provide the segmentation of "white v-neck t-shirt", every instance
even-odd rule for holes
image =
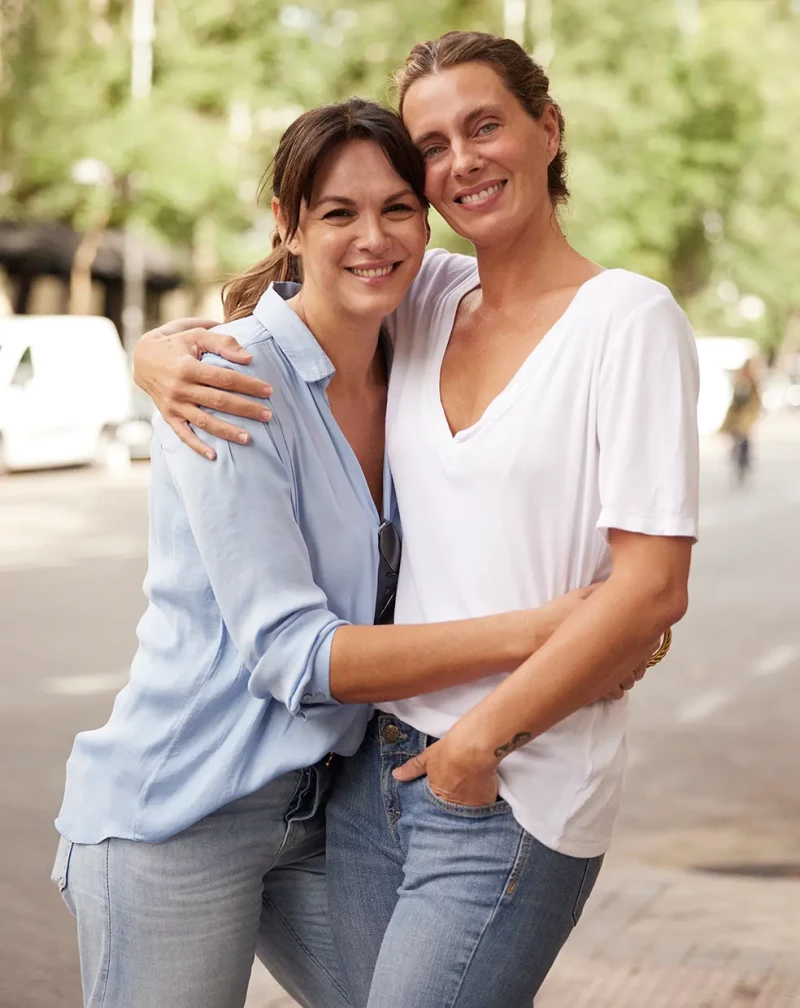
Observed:
[[[395,346],[387,409],[387,445],[403,526],[403,552],[395,614],[397,623],[420,623],[473,617],[538,606],[569,591],[607,577],[611,565],[606,530],[616,528],[652,535],[696,538],[698,510],[697,367],[695,345],[687,319],[665,286],[622,269],[607,270],[583,284],[568,308],[474,425],[452,436],[438,391],[441,367],[460,299],[479,284],[475,260],[437,250],[427,253],[420,275],[388,324]],[[544,845],[574,857],[593,857],[607,850],[620,801],[626,750],[627,702],[598,702],[570,716],[500,763],[500,791],[522,826]],[[440,737],[501,680],[496,675],[474,683],[378,706],[423,732]]]

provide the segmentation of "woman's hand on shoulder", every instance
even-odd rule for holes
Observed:
[[[208,413],[208,409],[262,421],[271,419],[271,413],[265,405],[242,396],[268,397],[272,391],[270,386],[251,375],[201,362],[203,353],[214,353],[232,363],[246,365],[253,358],[231,335],[208,331],[219,323],[199,318],[183,318],[168,323],[145,334],[136,346],[134,353],[134,380],[153,400],[158,410],[181,441],[198,453],[212,460],[216,457],[214,451],[194,434],[191,424],[225,440],[245,443],[249,438],[245,431]]]

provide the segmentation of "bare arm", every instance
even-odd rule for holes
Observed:
[[[330,686],[333,697],[344,703],[380,702],[408,698],[514,668],[542,646],[555,630],[580,607],[595,589],[591,588],[572,592],[539,608],[465,620],[430,624],[365,627],[361,626],[341,626],[333,636],[330,666]]]
[[[229,335],[208,330],[219,323],[194,317],[175,320],[145,334],[134,349],[134,382],[153,399],[156,407],[181,441],[211,461],[217,457],[214,449],[195,435],[190,424],[228,441],[246,443],[249,437],[246,431],[206,412],[202,407],[256,420],[269,420],[272,416],[267,406],[244,397],[267,398],[273,391],[268,384],[248,374],[200,362],[205,352],[215,353],[234,364],[248,364],[252,357]]]
[[[547,642],[454,726],[443,741],[432,746],[420,758],[400,769],[395,775],[406,781],[428,771],[437,794],[464,804],[483,804],[494,800],[497,793],[497,768],[502,759],[613,687],[619,669],[640,664],[653,649],[653,641],[684,614],[686,607],[691,540],[611,530],[609,536],[614,566],[610,578],[554,632]]]

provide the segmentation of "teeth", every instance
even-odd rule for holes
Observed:
[[[500,191],[503,187],[504,183],[501,182],[494,185],[477,193],[464,196],[460,198],[459,202],[464,203],[474,203],[482,201],[486,199],[490,196]]]
[[[391,265],[386,267],[375,269],[367,269],[351,268],[351,270],[356,276],[368,278],[385,276],[392,272],[393,266]]]

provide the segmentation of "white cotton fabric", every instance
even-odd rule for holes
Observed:
[[[439,386],[441,364],[461,297],[479,283],[475,260],[437,250],[429,253],[409,294],[389,323],[395,345],[387,414],[387,446],[403,523],[404,542],[396,609],[397,623],[418,623],[473,617],[540,605],[568,591],[607,577],[611,566],[606,532],[610,527],[659,536],[696,537],[698,513],[697,366],[695,346],[688,320],[665,286],[622,269],[607,270],[584,284],[563,316],[541,340],[506,387],[473,426],[452,436],[441,404]],[[620,801],[626,746],[627,703],[601,702],[579,711],[501,762],[501,791],[521,825],[546,846],[575,857],[593,857],[607,850]],[[500,681],[494,677],[380,707],[422,731],[440,737]]]

